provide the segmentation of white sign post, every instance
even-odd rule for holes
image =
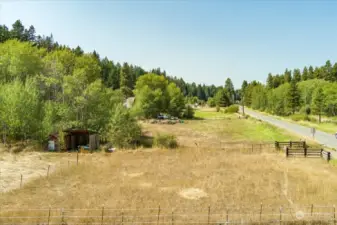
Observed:
[[[314,140],[315,137],[316,129],[317,128],[311,128],[311,132]]]

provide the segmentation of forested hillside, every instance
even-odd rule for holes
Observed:
[[[169,76],[159,68],[147,71],[140,67],[125,62],[122,64],[113,62],[107,58],[100,59],[98,52],[86,53],[78,46],[73,49],[55,42],[52,35],[48,36],[36,36],[34,27],[25,28],[18,19],[9,30],[5,25],[0,26],[0,134],[3,141],[32,139],[41,141],[45,141],[49,134],[59,132],[68,127],[80,127],[98,131],[112,140],[120,140],[121,146],[130,143],[140,135],[140,129],[136,121],[136,117],[154,117],[159,113],[168,113],[175,116],[184,117],[191,117],[190,109],[185,107],[188,101],[205,100],[214,95],[221,87],[200,85],[186,83],[183,79]],[[136,106],[130,111],[123,106],[123,102],[130,96],[136,96]]]
[[[284,73],[275,75],[269,74],[265,85],[255,81],[248,83],[245,80],[242,85],[241,90],[244,96],[244,104],[253,108],[282,116],[294,114],[298,112],[304,115],[314,114],[319,116],[319,120],[323,114],[327,116],[336,116],[337,110],[337,63],[333,64],[328,60],[325,65],[313,68],[312,66],[305,67],[301,70],[299,69],[294,69],[293,71],[286,69]]]
[[[126,84],[132,90],[135,86],[136,81],[138,77],[147,73],[152,73],[165,76],[169,80],[175,83],[183,92],[184,96],[197,97],[198,99],[207,101],[208,97],[213,97],[217,91],[217,87],[213,85],[208,86],[194,83],[186,83],[183,79],[167,75],[165,70],[158,68],[148,71],[138,66],[126,62],[124,63],[115,62],[107,58],[100,58],[99,54],[94,50],[91,54],[99,61],[100,71],[100,76],[105,86],[113,89],[114,90],[121,88],[121,73],[122,69],[125,73],[123,74],[128,81]],[[35,28],[31,25],[28,29],[23,26],[20,20],[17,20],[10,29],[4,25],[0,25],[0,43],[3,43],[8,40],[12,39],[16,39],[22,42],[30,42],[39,49],[44,48],[47,52],[51,52],[59,50],[69,50],[77,56],[81,56],[85,53],[80,46],[72,49],[65,45],[60,44],[56,41],[54,41],[53,35],[45,36],[36,35]]]

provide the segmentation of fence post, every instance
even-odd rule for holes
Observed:
[[[286,147],[286,157],[288,157],[289,153],[289,149],[290,148]]]
[[[47,175],[47,179],[49,176],[50,164],[49,166],[48,164]]]
[[[62,219],[61,218],[61,223],[64,224],[64,209],[62,207],[61,211]]]
[[[101,225],[103,225],[104,217],[104,207],[103,205],[102,210],[101,221]]]
[[[260,211],[259,220],[261,224],[262,216],[262,208],[263,206],[261,202],[260,207]]]
[[[336,208],[334,204],[333,207],[333,224],[336,225]]]
[[[280,220],[280,225],[282,224],[282,207],[280,207],[280,219],[279,222]]]
[[[159,224],[160,216],[161,209],[159,204],[158,210],[157,223],[157,225]]]
[[[311,206],[311,217],[313,214],[313,203]]]
[[[208,223],[207,224],[209,225],[210,223],[210,210],[211,210],[209,205],[208,210]]]
[[[331,158],[329,157],[331,157],[331,153],[329,151],[327,156],[328,158],[327,157],[328,162],[329,162]]]
[[[307,157],[307,149],[308,148],[304,147],[304,156]]]
[[[288,142],[290,143],[290,147],[292,147],[292,141]]]
[[[77,164],[78,166],[79,158],[79,149],[77,152]]]
[[[49,225],[50,221],[51,208],[49,206],[48,216],[48,220],[47,225]]]
[[[277,141],[275,141],[275,148],[279,149],[279,142]]]
[[[20,182],[20,190],[22,188],[22,184],[23,176],[21,173]]]

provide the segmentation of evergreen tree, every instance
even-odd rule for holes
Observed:
[[[6,41],[10,38],[10,33],[8,29],[5,25],[0,25],[0,43],[2,43]]]
[[[314,79],[315,78],[314,75],[314,70],[312,66],[309,66],[308,73],[308,79]]]
[[[293,76],[293,80],[295,80],[295,82],[300,82],[301,80],[301,74],[299,69],[294,69]]]
[[[225,89],[228,91],[231,103],[232,102],[234,102],[235,96],[235,91],[234,86],[230,78],[227,78],[225,82]]]
[[[267,83],[266,81],[267,85],[267,88],[271,89],[274,88],[274,81],[273,77],[271,73],[268,74]]]
[[[17,39],[22,41],[26,41],[26,39],[24,33],[25,29],[21,21],[19,20],[17,20],[12,26],[12,31],[11,29],[10,34],[12,39]]]
[[[284,73],[284,82],[286,83],[290,83],[292,79],[291,70],[290,72],[287,68]]]
[[[330,61],[331,60],[327,60],[325,65],[324,68],[324,72],[323,79],[330,81],[335,81],[334,78],[332,71],[332,65]]]
[[[306,67],[304,67],[302,74],[302,81],[308,80],[308,68]]]
[[[297,109],[298,111],[298,109],[300,105],[300,95],[296,81],[293,79],[290,84],[290,87],[287,93],[286,98],[288,108],[291,110],[292,114],[294,114]]]
[[[131,87],[132,85],[130,81],[131,81],[130,67],[129,67],[128,63],[125,62],[122,67],[120,73],[120,88],[122,93],[125,98],[132,96],[132,89]]]
[[[231,101],[230,100],[230,96],[228,95],[230,95],[229,91],[225,90],[227,89],[221,88],[216,94],[215,99],[216,105],[220,107],[225,107],[229,106]]]
[[[322,87],[317,87],[319,88],[316,88],[313,94],[312,105],[312,109],[313,113],[319,116],[319,123],[321,123],[321,116],[324,109],[325,96],[323,91]]]
[[[74,52],[76,56],[80,56],[84,54],[84,51],[80,48],[82,47],[78,46],[74,49],[73,48],[73,52]]]

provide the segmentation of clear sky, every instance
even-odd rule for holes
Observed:
[[[86,52],[96,50],[102,57],[106,56],[113,61],[127,62],[141,66],[146,69],[159,67],[166,70],[169,75],[183,77],[186,81],[199,83],[223,85],[227,77],[231,78],[237,88],[241,86],[243,79],[265,81],[268,73],[281,73],[287,68],[302,68],[306,65],[321,66],[329,59],[333,62],[337,62],[337,1],[291,0],[254,1],[198,0],[145,0],[77,1],[73,0],[45,1],[30,1],[0,0],[0,23],[10,26],[19,18],[25,26],[34,25],[38,34],[48,34],[53,33],[54,39],[60,43],[75,47],[79,44]]]

